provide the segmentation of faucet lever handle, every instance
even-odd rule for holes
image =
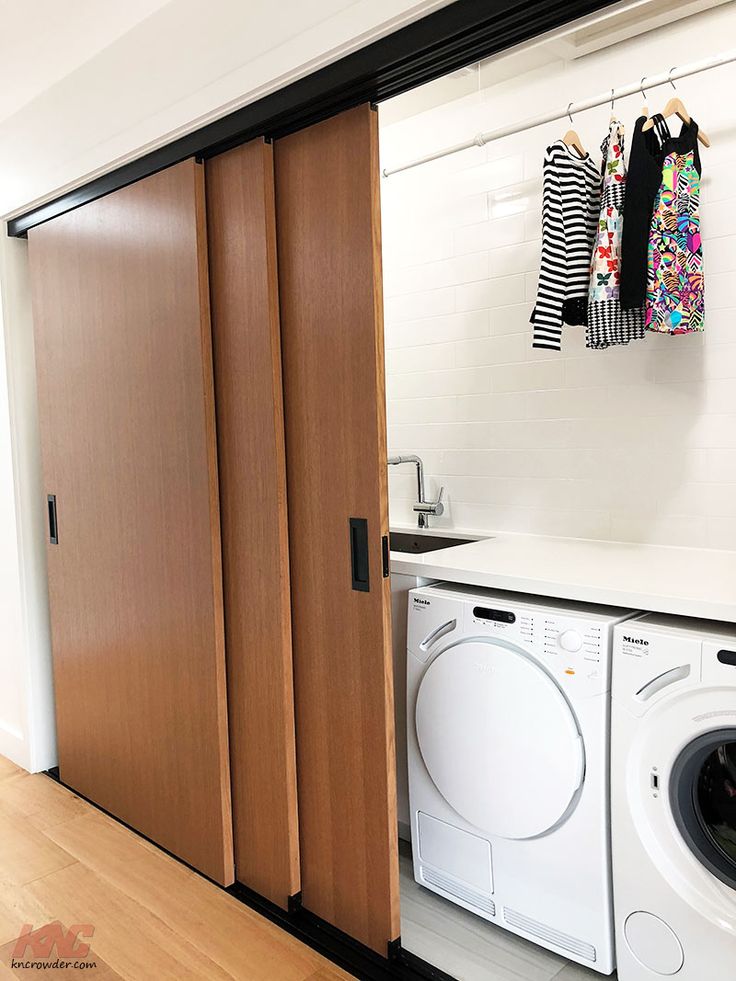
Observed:
[[[441,487],[438,497],[436,501],[421,501],[413,505],[413,510],[421,514],[428,515],[441,516],[444,511],[444,505],[442,502],[444,491],[444,487]]]

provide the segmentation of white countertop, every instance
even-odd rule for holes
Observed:
[[[418,555],[391,551],[391,572],[395,573],[554,597],[731,622],[736,622],[736,551],[729,551],[621,543],[501,533],[495,537]],[[429,533],[447,536],[470,537],[459,531],[429,529]],[[392,530],[422,533],[398,525]]]

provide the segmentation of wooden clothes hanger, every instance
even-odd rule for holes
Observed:
[[[578,134],[574,129],[570,128],[562,138],[563,143],[570,148],[575,150],[581,158],[587,157],[587,152],[584,148],[581,140]],[[572,102],[569,102],[567,113],[572,125],[573,121],[570,109]]]
[[[649,112],[647,102],[648,102],[648,98],[644,89],[643,88],[643,83],[647,76],[643,76],[640,81],[640,89],[642,96],[646,100],[640,112],[640,116],[649,117]]]
[[[675,115],[687,126],[691,121],[691,118],[682,100],[677,96],[670,98],[661,114],[665,120]],[[702,129],[698,128],[698,138],[705,147],[710,147],[711,143],[707,135]],[[654,118],[650,118],[644,125],[642,129],[643,132],[650,130],[654,127]],[[669,74],[669,81],[675,91],[676,87],[671,77],[672,72],[675,68],[671,68]]]

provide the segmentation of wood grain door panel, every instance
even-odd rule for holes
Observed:
[[[389,581],[382,571],[382,536],[388,535],[384,373],[376,113],[362,106],[277,141],[275,148],[277,229],[282,335],[292,598],[302,890],[305,907],[385,956],[388,943],[399,935],[398,864]],[[353,590],[349,518],[367,518],[369,590]]]
[[[58,543],[47,546],[60,776],[73,788],[220,883],[233,882],[233,870],[216,443],[211,354],[203,167],[189,160],[31,230],[29,238],[44,477],[47,493],[57,495]]]
[[[225,612],[236,879],[284,908],[300,888],[297,808],[286,485],[272,145],[256,140],[209,160],[206,165],[212,318],[214,344],[225,599]]]

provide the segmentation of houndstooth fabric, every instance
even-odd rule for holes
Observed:
[[[631,341],[645,337],[643,310],[622,310],[618,298],[593,301],[589,303],[586,333],[586,347],[593,349],[604,349],[610,346],[627,344]]]
[[[609,132],[601,147],[603,158],[601,207],[592,256],[586,335],[586,344],[588,348],[601,349],[614,345],[620,345],[645,336],[644,309],[622,310],[619,298],[621,259],[621,237],[626,178],[624,155],[623,128],[620,122],[613,120]]]

